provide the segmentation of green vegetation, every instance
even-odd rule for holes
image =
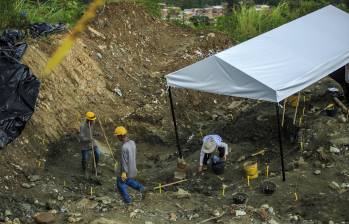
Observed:
[[[160,17],[161,15],[159,4],[160,3],[164,1],[158,0],[135,0],[136,3],[145,7],[149,12],[149,13],[153,15],[153,16]]]
[[[25,0],[13,0],[9,1],[5,0],[6,1],[0,1],[0,29],[12,27],[22,27],[28,24],[38,22],[48,22],[53,23],[62,22],[66,23],[71,24],[75,23],[82,14],[86,6],[79,0],[51,0],[41,1],[37,0],[33,1]]]
[[[256,11],[254,5],[244,5],[234,8],[232,15],[218,18],[216,24],[210,29],[213,29],[224,32],[232,37],[235,41],[241,42],[256,36],[260,34],[282,25],[290,21],[300,17],[325,6],[332,2],[327,0],[294,0],[290,1],[283,1],[276,6],[271,8],[270,10]],[[345,4],[341,3],[337,5],[337,6],[343,9],[348,10]]]

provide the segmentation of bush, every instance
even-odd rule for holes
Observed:
[[[321,8],[327,5],[329,1],[323,0],[301,0],[295,1],[295,0],[290,3],[287,1],[283,1],[269,10],[257,11],[254,6],[243,5],[240,7],[234,9],[232,15],[218,18],[215,28],[226,33],[239,42],[247,40],[284,24],[290,21]],[[343,9],[348,9],[344,4],[338,5]]]
[[[54,23],[61,22],[70,24],[74,24],[80,17],[83,13],[85,9],[85,5],[79,0],[53,0],[39,1],[17,0],[13,0],[9,1],[0,1],[1,17],[0,28],[2,29],[11,27],[12,28],[21,28],[21,27],[31,23],[41,22],[45,22]]]

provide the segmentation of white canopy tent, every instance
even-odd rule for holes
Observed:
[[[307,87],[349,63],[349,14],[335,7],[330,5],[254,38],[175,72],[166,76],[167,84],[170,88],[170,95],[178,149],[182,157],[178,136],[171,95],[171,87],[184,88],[218,94],[268,101],[277,103]],[[282,163],[283,179],[285,180],[282,146],[279,119],[279,110],[277,106],[279,130],[280,150]]]
[[[196,63],[166,76],[167,84],[173,87],[193,89],[206,92],[275,102],[279,102],[291,95],[311,85],[349,62],[349,14],[330,5],[259,36]]]

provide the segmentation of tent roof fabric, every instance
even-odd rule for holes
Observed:
[[[168,86],[190,89],[219,94],[275,102],[279,102],[316,82],[349,62],[349,14],[335,7],[330,5],[249,40],[166,76]]]

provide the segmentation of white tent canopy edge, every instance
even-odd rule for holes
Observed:
[[[191,89],[205,92],[274,102],[278,102],[302,90],[349,63],[349,14],[335,7],[330,5],[247,41],[170,74],[166,76],[168,86]]]

